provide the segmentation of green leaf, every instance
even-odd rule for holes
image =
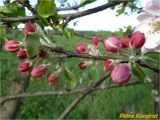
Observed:
[[[127,7],[123,6],[117,10],[116,13],[117,13],[116,16],[118,16],[124,13],[126,8]]]
[[[65,74],[66,78],[70,81],[71,87],[71,89],[75,88],[77,86],[77,82],[76,77],[66,66],[65,69]]]
[[[143,64],[145,64],[149,67],[159,69],[160,67],[160,52],[149,52],[145,54],[144,54],[141,60],[145,63]]]
[[[48,18],[50,16],[54,15],[56,11],[56,7],[54,1],[52,0],[41,0],[41,1],[38,7],[38,13],[41,17]]]
[[[0,6],[0,14],[1,14],[8,17],[14,17],[21,16],[25,16],[25,8],[21,6],[17,3],[13,2],[15,3],[11,3],[5,6]]]
[[[132,65],[132,73],[138,78],[142,80],[144,80],[145,76],[145,74],[143,70],[139,64],[135,63]]]
[[[64,28],[64,34],[66,38],[71,38],[72,36],[70,29]]]
[[[18,4],[14,2],[15,3],[11,3],[5,6],[0,6],[0,12],[5,13],[12,13],[16,12],[19,5]]]
[[[50,24],[47,20],[46,18],[40,17],[40,21],[43,26],[49,26]]]
[[[40,37],[38,33],[37,35],[37,32],[33,32],[35,33],[28,34],[24,39],[24,40],[25,47],[27,51],[27,55],[30,59],[31,58],[35,56],[39,53],[39,47],[38,49]]]
[[[55,48],[57,46],[55,44],[51,42],[51,40],[47,38],[47,37],[40,26],[39,25],[35,23],[36,28],[38,35],[42,38],[40,40],[40,44],[43,46]]]
[[[0,37],[4,35],[6,31],[2,24],[0,24]]]
[[[95,2],[97,0],[81,0],[81,4],[80,2],[81,5],[85,5]]]
[[[25,8],[23,7],[18,7],[17,12],[16,11],[17,16],[25,16]]]

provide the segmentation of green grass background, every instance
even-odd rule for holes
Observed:
[[[108,90],[97,91],[88,96],[73,110],[68,117],[68,119],[74,118],[75,119],[105,119],[109,118],[111,119],[115,119],[119,118],[120,113],[124,113],[127,106],[135,113],[154,113],[154,98],[151,92],[152,88],[152,84],[145,84],[141,85],[138,85],[126,87],[116,88]],[[41,97],[34,97],[23,99],[23,104],[18,113],[16,119],[54,119],[58,118],[68,105],[75,99],[78,94],[70,95],[59,96]],[[12,80],[15,76],[16,69],[19,62],[16,57],[16,55],[5,52],[2,48],[1,54],[0,52],[1,58],[0,62],[1,66],[1,96],[7,95]],[[90,80],[94,80],[100,77],[101,73],[103,70],[103,62],[99,62],[97,70],[92,68],[92,71],[84,70],[79,70],[77,64],[84,59],[72,58],[66,60],[70,69],[76,76],[78,81],[83,75],[84,77],[83,81],[81,86],[86,86],[89,84]],[[46,79],[46,76],[41,77],[41,78],[30,81],[29,87],[27,89],[28,92],[44,91],[57,90],[61,88],[65,88],[68,81],[63,73],[58,77],[57,84],[53,86],[49,86]],[[90,43],[90,40],[83,37],[79,37],[75,36],[71,39],[67,39],[62,36],[54,34],[50,34],[49,37],[58,45],[63,47],[68,50],[75,50],[76,43]],[[100,40],[112,34],[109,32],[87,32],[83,32],[88,38],[95,34],[100,36]],[[8,37],[10,39],[15,39],[18,37],[19,40],[23,40],[23,36],[18,32],[11,32]],[[100,42],[100,48],[103,53],[106,54],[104,50],[102,42]],[[104,81],[107,82],[108,80]]]

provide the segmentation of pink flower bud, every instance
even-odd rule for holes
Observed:
[[[44,65],[35,66],[37,67],[33,68],[33,70],[31,72],[32,77],[37,77],[41,76],[46,73],[46,71],[49,69],[45,66],[47,65],[42,64]]]
[[[104,46],[106,50],[107,51],[111,53],[115,53],[119,52],[121,46],[121,42],[118,37],[114,36],[109,37],[108,39],[104,39]]]
[[[54,85],[56,83],[57,77],[57,76],[53,74],[49,74],[47,77],[48,83],[50,85]]]
[[[80,54],[87,53],[87,45],[85,44],[78,44],[76,47],[77,54],[78,53]]]
[[[131,76],[130,68],[129,68],[128,64],[119,64],[119,65],[115,67],[112,71],[110,77],[111,75],[111,80],[118,84],[122,85],[126,83],[130,80]]]
[[[133,48],[140,48],[144,45],[145,41],[145,37],[144,33],[142,33],[138,31],[137,31],[133,33],[131,37],[131,44]]]
[[[97,48],[98,48],[99,39],[98,36],[93,36],[92,39],[92,41],[91,41],[93,45]]]
[[[17,70],[21,72],[25,72],[29,70],[30,66],[30,62],[28,61],[24,61],[26,62],[23,62],[19,65]]]
[[[121,39],[122,48],[128,48],[129,46],[130,38],[126,37],[128,38],[125,38]]]
[[[23,34],[26,35],[30,33],[35,32],[35,30],[34,26],[30,23],[25,23],[25,25],[24,29]]]
[[[80,62],[78,65],[80,69],[84,69],[88,66],[88,62]]]
[[[41,49],[39,53],[39,56],[42,58],[47,58],[48,56],[48,54],[45,50]]]
[[[22,49],[17,52],[17,56],[19,59],[23,59],[27,58],[26,50]]]
[[[111,59],[107,59],[105,62],[105,70],[107,71],[111,69],[112,65],[112,60]]]
[[[18,41],[14,40],[10,40],[6,42],[4,46],[4,49],[9,52],[13,53],[17,52],[20,48],[20,43]]]

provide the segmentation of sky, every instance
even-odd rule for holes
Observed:
[[[83,30],[100,31],[100,30],[107,31],[115,31],[119,29],[130,25],[134,27],[139,25],[140,24],[138,20],[137,22],[137,18],[138,14],[137,13],[133,13],[130,15],[129,16],[125,15],[116,16],[116,11],[114,10],[106,9],[106,10],[86,16],[73,20],[69,23],[69,27],[72,28],[74,28],[76,30]],[[80,9],[81,10],[86,10],[86,9],[95,7],[101,5],[105,4],[107,0],[97,0],[97,1]],[[138,4],[143,7],[145,7],[145,3],[149,0],[139,0],[139,2]],[[69,0],[70,3],[73,3],[75,1],[79,3],[81,1],[79,0]],[[37,0],[30,0],[32,5],[36,3],[35,1]],[[2,5],[3,1],[4,0],[0,0],[0,5]],[[77,21],[77,26],[72,25]],[[64,14],[69,12],[59,12],[62,13]],[[69,11],[72,12],[76,12],[74,11]],[[58,4],[57,5],[58,7]]]

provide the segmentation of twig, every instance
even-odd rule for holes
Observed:
[[[117,57],[108,55],[106,56],[97,56],[85,54],[79,54],[75,52],[69,51],[66,50],[60,47],[58,47],[51,50],[54,52],[61,53],[66,55],[67,58],[75,57],[78,58],[85,58],[97,60],[104,60],[104,61],[109,58],[112,59],[114,59],[118,57],[116,56]],[[135,62],[139,64],[143,67],[148,68],[154,71],[154,72],[159,74],[160,73],[160,69],[154,68],[152,68],[144,64],[142,61],[139,60]],[[120,63],[124,63],[129,61],[124,60],[126,61],[123,61]]]
[[[57,11],[63,11],[72,10],[76,10],[80,8],[81,7],[82,7],[84,6],[80,4],[80,5],[73,6],[71,7],[61,8],[57,8]]]
[[[100,83],[102,83],[109,75],[109,73],[107,74],[103,77],[98,80],[93,84],[92,84],[87,88],[86,88],[85,92],[77,97],[68,107],[60,116],[60,120],[64,120],[69,114],[78,104],[80,101],[93,91],[96,87],[100,85]]]
[[[33,14],[37,14],[37,13],[36,9],[33,8],[30,3],[29,0],[26,0],[26,2],[24,4],[22,3],[18,0],[15,1],[17,2],[23,6],[27,8],[29,9],[27,10],[30,10]]]
[[[100,6],[90,9],[80,12],[72,14],[66,14],[67,22],[66,20],[67,23],[64,23],[64,25],[68,25],[66,24],[69,23],[71,20],[84,16],[99,12],[100,11],[102,11],[113,6],[119,5],[119,4],[123,3],[127,3],[127,1],[112,1],[114,2],[110,2],[106,4]]]
[[[69,21],[73,20],[73,19],[85,16],[91,14],[101,11],[106,9],[117,5],[123,3],[127,1],[117,1],[119,2],[113,1],[115,2],[108,3],[94,8],[83,11],[77,13],[69,14],[61,14],[62,18],[65,19],[69,19]],[[0,18],[0,21],[5,23],[8,22],[8,23],[21,22],[32,21],[37,20],[40,18],[36,15],[32,16],[21,17],[15,18],[12,17],[8,18]]]
[[[1,98],[0,103],[1,105],[8,101],[9,100],[24,98],[35,97],[45,96],[62,95],[74,94],[79,93],[84,93],[84,92],[86,88],[77,88],[77,89],[69,91],[65,90],[51,91],[42,91],[31,93],[23,93],[15,95],[6,96]],[[110,84],[109,86],[107,85],[103,86],[103,88],[100,86],[97,87],[92,90],[96,91],[99,90],[112,89],[110,88],[124,87],[134,85],[140,84],[144,83],[136,80],[132,81],[134,80],[131,81],[128,83],[122,86],[120,86],[116,84]]]
[[[6,23],[10,23],[21,22],[25,22],[37,20],[39,19],[37,15],[33,15],[33,16],[19,17],[13,18],[12,17],[8,18],[0,18],[0,21]]]

